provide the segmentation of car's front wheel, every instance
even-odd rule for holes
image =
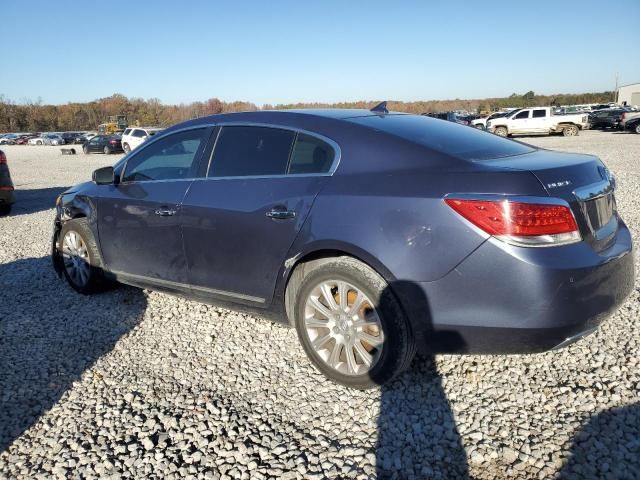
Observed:
[[[640,123],[639,123],[635,126],[635,130],[634,128],[636,134],[640,134]]]
[[[292,304],[295,324],[299,338],[307,355],[320,371],[331,380],[353,388],[365,389],[386,383],[409,366],[415,351],[413,333],[398,301],[383,278],[366,265],[350,257],[340,257],[309,263],[295,272],[291,279],[288,303]]]
[[[85,218],[80,218],[67,221],[62,228],[59,236],[58,253],[62,256],[64,276],[71,287],[82,294],[89,294],[99,290],[104,285],[101,256],[97,244]]]
[[[123,149],[125,153],[129,153],[131,150],[131,149],[128,143],[124,143],[123,145]]]
[[[111,149],[107,146],[105,146],[103,150],[104,154],[109,155],[107,154],[111,154]]]
[[[84,144],[83,149],[84,154],[90,154],[89,149],[87,145],[85,145]]]

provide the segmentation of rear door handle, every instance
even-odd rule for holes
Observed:
[[[159,216],[165,216],[163,217],[169,216],[173,216],[176,214],[176,210],[167,208],[168,207],[161,207],[155,210],[155,214]]]
[[[295,218],[296,212],[291,210],[287,210],[286,207],[275,207],[266,213],[267,217],[275,219],[284,219]]]

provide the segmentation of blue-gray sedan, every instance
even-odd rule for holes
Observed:
[[[93,180],[71,188],[58,198],[52,249],[54,266],[77,292],[92,293],[110,280],[155,289],[283,320],[293,325],[310,360],[329,378],[358,389],[385,383],[408,366],[417,350],[429,352],[510,353],[539,352],[568,344],[595,330],[600,322],[618,308],[633,288],[632,236],[616,210],[614,180],[598,157],[547,151],[461,125],[421,116],[376,110],[295,110],[223,114],[193,120],[168,128],[112,166],[94,171]]]

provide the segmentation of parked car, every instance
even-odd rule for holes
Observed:
[[[145,141],[162,131],[163,129],[159,128],[141,127],[132,127],[124,130],[122,137],[123,150],[127,153],[141,145]]]
[[[30,145],[44,145],[45,140],[43,136],[41,134],[40,136],[36,136],[29,139],[28,138],[27,144]]]
[[[46,145],[51,145],[55,146],[59,145],[63,145],[66,143],[63,137],[59,134],[49,133],[51,134],[46,134],[42,135],[43,144]]]
[[[82,134],[78,132],[65,132],[61,134],[61,135],[64,140],[66,144],[80,144],[84,143],[84,139]]]
[[[622,118],[625,111],[624,109],[603,109],[592,113],[590,116],[591,129],[608,129],[606,128],[618,129],[622,122]]]
[[[14,190],[14,185],[12,181],[7,161],[6,154],[0,150],[0,215],[6,215],[10,213],[12,206],[15,201]]]
[[[503,117],[509,114],[511,112],[495,112],[488,116],[471,120],[470,124],[474,127],[480,129],[486,129],[486,125],[487,121],[497,118]]]
[[[15,144],[18,145],[26,145],[30,139],[35,138],[37,137],[34,135],[22,135],[15,140]]]
[[[8,133],[10,134],[6,134],[1,137],[0,138],[0,144],[5,145],[11,145],[15,144],[16,139],[20,136],[16,134]]]
[[[447,112],[429,113],[423,114],[432,118],[436,118],[464,125],[469,125],[469,121],[462,115],[456,112],[451,111]]]
[[[249,112],[202,117],[169,128],[110,166],[93,171],[93,180],[68,189],[57,200],[52,256],[55,268],[76,291],[89,295],[110,280],[172,293],[280,319],[294,327],[309,358],[327,377],[351,387],[366,388],[387,382],[410,364],[416,348],[431,352],[504,353],[537,352],[566,345],[590,333],[623,302],[633,288],[635,278],[631,234],[616,210],[613,180],[598,157],[540,149],[471,128],[418,115],[394,114],[379,106],[374,111],[341,109]]]
[[[627,110],[622,113],[621,119],[619,124],[619,128],[623,130],[627,129],[626,125],[627,123],[636,119],[640,118],[640,111],[631,110]]]
[[[580,130],[589,128],[589,118],[587,114],[572,114],[554,115],[552,107],[533,107],[512,111],[508,115],[487,121],[486,126],[487,130],[499,136],[506,136],[524,134],[544,134],[561,133],[566,136],[571,136],[578,135]]]
[[[629,130],[635,132],[635,133],[640,134],[640,117],[637,117],[631,120],[630,120],[625,123],[625,130]]]
[[[83,143],[83,151],[85,154],[94,153],[102,153],[107,154],[124,152],[123,151],[120,137],[115,135],[97,135]]]

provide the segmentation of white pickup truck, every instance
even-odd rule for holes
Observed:
[[[554,115],[552,107],[534,107],[516,110],[505,116],[487,121],[486,129],[491,132],[500,136],[561,133],[565,136],[573,136],[578,135],[579,131],[588,128],[589,124],[589,119],[588,115],[583,113],[577,114],[568,114]]]

